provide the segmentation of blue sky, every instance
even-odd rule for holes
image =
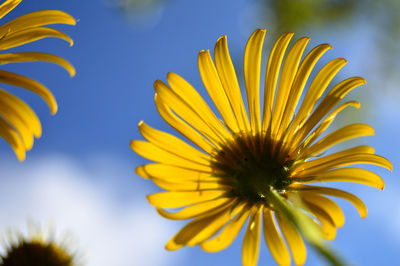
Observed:
[[[154,127],[172,132],[159,116],[154,104],[153,82],[157,79],[165,80],[167,72],[177,72],[205,94],[197,69],[197,53],[203,49],[212,49],[218,37],[226,33],[235,64],[241,65],[246,39],[256,27],[269,28],[248,19],[249,1],[195,1],[171,0],[164,7],[157,24],[152,27],[138,28],[116,10],[108,7],[103,1],[62,0],[56,1],[44,0],[34,1],[24,0],[6,20],[35,10],[48,9],[61,9],[73,15],[78,21],[75,27],[60,25],[56,27],[71,35],[75,43],[72,48],[60,40],[48,39],[16,49],[51,52],[64,57],[73,63],[77,70],[77,75],[72,80],[62,68],[44,63],[10,65],[3,68],[35,78],[50,88],[58,100],[59,112],[53,117],[40,97],[16,88],[7,88],[27,101],[34,109],[42,120],[43,134],[28,154],[25,162],[19,163],[4,141],[0,141],[0,158],[1,173],[0,199],[7,205],[0,215],[0,232],[9,226],[23,228],[29,217],[42,224],[53,223],[56,230],[67,230],[75,234],[78,249],[82,249],[88,265],[136,265],[178,265],[240,265],[241,234],[231,247],[217,254],[204,253],[198,248],[187,248],[171,253],[163,250],[164,243],[176,232],[183,223],[160,218],[154,209],[146,203],[145,195],[158,190],[149,181],[143,180],[134,174],[134,167],[146,162],[129,149],[129,140],[141,138],[136,125],[142,120]],[[386,188],[384,192],[354,184],[345,186],[363,199],[369,208],[369,216],[361,220],[353,207],[339,200],[346,216],[346,225],[338,231],[337,238],[332,244],[346,259],[360,265],[392,264],[400,247],[400,208],[394,204],[400,200],[400,183],[396,180],[398,156],[395,149],[399,147],[397,122],[400,109],[397,104],[399,94],[389,88],[365,86],[347,99],[354,99],[366,92],[372,100],[364,101],[360,112],[367,112],[370,116],[361,116],[361,121],[370,123],[375,129],[376,136],[367,139],[376,149],[378,153],[392,160],[395,170],[391,175],[380,169],[376,170],[386,180]],[[325,58],[344,57],[350,61],[342,72],[344,77],[360,75],[379,84],[373,66],[379,58],[374,56],[371,41],[376,33],[362,22],[355,20],[349,28],[329,28],[325,31],[305,32],[312,37],[311,47],[323,42],[331,43],[335,48]],[[262,241],[260,265],[274,263]],[[310,249],[307,265],[320,265],[322,260]],[[267,35],[267,45],[274,41]]]

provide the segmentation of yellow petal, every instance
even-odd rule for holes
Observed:
[[[368,125],[359,123],[355,123],[341,128],[331,133],[325,137],[320,140],[316,143],[308,148],[300,151],[299,158],[306,158],[317,155],[332,146],[336,144],[350,139],[359,137],[366,136],[374,135],[374,131],[372,127]]]
[[[290,248],[294,261],[296,265],[302,265],[305,263],[306,257],[306,248],[303,240],[300,234],[293,224],[280,216],[276,213],[276,217],[279,224],[281,230]]]
[[[195,130],[172,112],[168,106],[160,100],[160,98],[156,93],[155,100],[156,106],[160,115],[167,123],[190,141],[196,145],[201,149],[210,155],[214,150],[214,146],[205,138],[201,135]]]
[[[206,137],[216,145],[219,143],[226,141],[226,138],[218,134],[220,132],[210,124],[210,120],[205,119],[197,112],[201,109],[195,107],[196,105],[187,102],[161,81],[157,80],[154,85],[157,95],[163,103],[164,103],[176,113],[180,117],[198,131],[204,136]]]
[[[257,264],[259,253],[260,238],[261,216],[261,211],[262,213],[261,207],[253,211],[248,224],[245,234],[243,242],[242,251],[242,262],[243,266],[256,266]]]
[[[336,234],[336,227],[333,220],[332,219],[323,209],[317,207],[317,206],[307,203],[306,204],[308,209],[311,213],[313,215],[318,219],[321,224],[323,233],[325,238],[329,240],[333,240],[335,238]]]
[[[186,104],[190,106],[202,119],[215,133],[223,138],[229,139],[231,136],[229,132],[215,115],[208,105],[200,95],[188,82],[178,75],[170,72],[167,76],[168,83],[170,84],[171,88]]]
[[[11,33],[23,30],[28,28],[37,27],[50,24],[64,24],[75,25],[76,23],[74,18],[68,14],[62,11],[58,10],[42,10],[40,11],[32,12],[21,16],[16,18],[0,27],[0,36],[3,36],[5,34]]]
[[[278,132],[278,136],[281,136],[288,127],[291,120],[294,112],[308,78],[315,65],[321,56],[328,50],[332,48],[329,44],[321,44],[310,51],[302,61],[292,85],[290,91],[282,118],[279,128]]]
[[[1,39],[0,46],[0,50],[4,50],[20,46],[24,44],[30,43],[41,39],[50,37],[62,39],[68,42],[72,46],[74,41],[67,35],[62,32],[55,29],[44,27],[39,27],[37,28],[29,28],[25,30],[19,31],[12,34],[8,34]]]
[[[210,181],[216,182],[220,180],[219,178],[213,177],[211,172],[202,172],[195,170],[191,170],[184,168],[184,165],[180,166],[174,166],[162,164],[145,164],[140,171],[145,173],[145,176],[152,178],[162,179],[166,181],[177,182],[206,182]]]
[[[142,121],[139,124],[139,130],[145,139],[146,139],[151,143],[162,149],[179,156],[184,157],[190,160],[200,164],[209,165],[211,158],[198,150],[189,145],[180,139],[170,134],[154,129],[147,125]]]
[[[16,63],[23,62],[43,61],[53,63],[58,65],[62,67],[69,72],[70,76],[74,76],[75,74],[75,68],[66,60],[58,56],[46,53],[36,52],[19,52],[17,53],[12,53],[0,54],[0,64]]]
[[[208,252],[217,252],[222,250],[228,247],[234,240],[242,228],[247,219],[249,215],[249,210],[246,209],[241,211],[238,215],[227,224],[216,237],[208,240],[200,244],[202,249]]]
[[[225,191],[217,190],[208,190],[204,191],[200,191],[178,192],[161,192],[152,194],[147,196],[149,203],[154,206],[161,208],[178,208],[189,205],[203,202],[220,198],[224,196]]]
[[[314,106],[324,92],[331,81],[337,73],[347,62],[347,60],[340,58],[336,58],[331,61],[324,66],[318,73],[312,82],[304,97],[304,99],[294,119],[291,124],[291,131],[289,131],[289,136],[298,128],[302,126],[311,112]]]
[[[287,47],[290,41],[293,36],[293,33],[286,33],[281,35],[275,43],[271,50],[270,55],[268,61],[265,79],[264,96],[263,116],[262,127],[263,131],[267,131],[270,123],[272,111],[274,104],[276,86],[281,66],[282,61]],[[286,82],[285,75],[285,70],[283,70],[281,78],[280,83]],[[295,44],[291,51],[297,50],[298,44]],[[284,69],[287,69],[287,64],[285,61]],[[279,89],[277,94],[280,95]],[[289,52],[290,54],[294,52]],[[289,57],[292,58],[292,56]]]
[[[14,151],[14,152],[19,160],[22,161],[25,159],[25,152],[24,145],[21,140],[20,137],[13,129],[10,125],[0,117],[0,136],[7,141]]]
[[[271,129],[273,135],[277,135],[276,134],[279,128],[286,103],[295,77],[298,70],[299,64],[304,51],[310,39],[306,37],[298,40],[293,46],[290,50],[285,60],[279,80],[279,84],[273,112]]]
[[[277,228],[277,226],[273,218],[272,211],[268,209],[264,209],[263,223],[264,233],[264,237],[268,247],[272,255],[276,261],[280,265],[290,265],[291,261],[290,255],[285,243],[280,233]]]
[[[304,202],[309,206],[315,206],[315,207],[320,209],[325,212],[331,218],[334,223],[336,227],[341,227],[344,225],[344,221],[345,221],[344,215],[340,207],[333,201],[328,198],[319,195],[315,193],[311,193],[307,191],[301,191],[301,195]]]
[[[165,210],[161,208],[157,208],[158,213],[162,216],[169,219],[178,220],[190,219],[199,216],[206,214],[210,214],[220,211],[222,206],[224,209],[228,203],[229,204],[233,200],[230,198],[222,198],[218,199],[204,202],[198,204],[192,205],[176,212],[172,213]]]
[[[214,53],[215,62],[219,77],[223,86],[225,92],[228,97],[230,104],[235,116],[240,130],[246,132],[250,132],[249,122],[246,110],[244,106],[242,97],[236,74],[229,54],[226,36],[221,36],[218,40],[215,46]]]
[[[232,209],[233,201],[223,209],[215,214],[201,216],[196,219],[192,221],[179,231],[169,242],[176,243],[173,245],[184,245],[193,246],[202,242],[213,236],[215,234],[234,216],[243,208],[243,204],[237,206]]]
[[[321,166],[328,162],[340,159],[343,157],[352,156],[360,154],[374,154],[375,150],[375,149],[369,146],[365,145],[362,145],[351,148],[338,152],[334,153],[330,155],[324,156],[320,158],[295,165],[292,167],[291,174],[293,176],[297,176],[297,172],[298,173],[317,166]]]
[[[353,204],[356,208],[360,214],[361,218],[365,218],[367,215],[367,209],[364,203],[356,196],[348,192],[338,189],[326,187],[297,184],[293,184],[292,186],[291,184],[291,189],[299,190],[303,190],[317,193],[341,198],[346,200]]]
[[[145,141],[131,140],[130,146],[136,153],[143,157],[153,161],[175,166],[182,166],[189,169],[196,170],[204,172],[211,172],[210,167],[205,165],[194,162],[184,157],[173,154],[156,146],[155,145]]]
[[[300,142],[304,140],[305,135],[304,134],[301,136],[297,135],[293,140],[293,144],[290,145],[294,147],[300,147],[297,149],[303,149],[309,147],[331,124],[339,113],[346,108],[350,106],[357,108],[360,108],[360,103],[355,101],[350,101],[343,104],[338,107],[327,116],[318,126],[304,141],[302,145],[300,145]],[[307,134],[309,133],[308,131]]]
[[[18,5],[22,0],[5,0],[0,6],[0,19],[4,17],[6,15]]]
[[[297,177],[306,176],[311,176],[320,172],[326,171],[334,168],[356,164],[372,164],[380,166],[392,171],[392,165],[390,161],[385,158],[378,155],[372,154],[355,154],[346,156],[333,159],[317,165],[311,168],[309,168],[296,174]]]
[[[3,99],[3,102],[6,102],[23,118],[25,123],[36,138],[40,137],[42,133],[42,130],[40,121],[32,109],[24,102],[17,97],[8,92],[1,89],[0,90],[0,99]]]
[[[198,64],[200,73],[203,83],[207,90],[213,102],[217,108],[225,122],[228,128],[233,132],[238,132],[238,126],[230,105],[229,100],[223,88],[216,69],[210,54],[208,50],[206,51],[200,51],[198,58]]]
[[[135,172],[138,175],[142,177],[147,179],[150,178],[150,177],[145,170],[145,165],[143,165],[136,167]]]
[[[298,178],[297,180],[303,182],[325,182],[334,181],[353,182],[362,184],[374,187],[383,190],[384,186],[384,182],[380,176],[368,170],[363,169],[359,168],[354,168],[348,167],[350,168],[344,168],[336,169],[316,174],[311,177]]]
[[[315,126],[319,122],[323,119],[336,104],[349,92],[355,88],[366,83],[365,79],[358,77],[353,77],[342,81],[332,88],[326,96],[322,100],[316,109],[313,111],[311,115],[300,129],[296,131],[294,138],[300,139],[300,141],[304,139]]]
[[[186,191],[207,190],[230,190],[232,187],[228,185],[224,185],[214,181],[198,181],[194,182],[192,181],[188,181],[172,182],[164,179],[152,178],[151,179],[156,185],[165,190],[174,191]]]
[[[244,76],[247,95],[248,105],[250,120],[251,128],[254,134],[259,132],[260,128],[260,98],[259,94],[260,86],[260,74],[261,62],[262,48],[266,30],[257,29],[250,37],[246,45],[244,59]]]
[[[14,73],[2,70],[0,70],[0,82],[24,88],[29,90],[37,94],[47,103],[50,108],[52,114],[55,114],[57,111],[57,104],[55,99],[53,95],[45,86],[38,82],[34,80],[24,76]]]
[[[15,130],[20,136],[24,144],[25,150],[29,150],[32,148],[34,139],[33,140],[33,135],[23,116],[14,108],[13,109],[14,106],[0,98],[0,116],[11,126],[15,129]]]

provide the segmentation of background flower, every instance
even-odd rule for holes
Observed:
[[[62,58],[52,54],[40,52],[16,52],[8,53],[4,51],[48,37],[58,38],[67,41],[72,46],[73,42],[71,38],[60,31],[45,26],[49,24],[66,24],[75,25],[75,20],[71,16],[64,12],[57,10],[43,10],[26,14],[5,23],[0,28],[0,51],[4,52],[0,54],[0,64],[41,61],[54,63],[60,65],[68,71],[72,77],[75,75],[75,69],[69,62]],[[4,138],[10,145],[13,149],[19,160],[25,160],[25,151],[31,149],[33,145],[34,137],[38,138],[42,135],[42,130],[40,122],[38,118],[31,108],[22,100],[7,91],[0,89],[0,136]],[[52,114],[56,113],[58,108],[55,98],[49,90],[42,84],[32,79],[10,71],[0,70],[0,82],[11,85],[24,88],[33,92],[41,97],[48,105]],[[22,0],[6,0],[0,6],[0,18],[1,20],[19,4]]]

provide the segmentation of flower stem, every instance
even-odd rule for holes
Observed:
[[[308,243],[321,255],[332,265],[337,266],[346,265],[341,258],[338,257],[338,256],[326,242],[323,237],[321,230],[317,226],[313,220],[305,214],[287,203],[282,197],[275,189],[271,188],[269,194],[269,198],[275,207],[277,212],[282,215],[298,229]]]

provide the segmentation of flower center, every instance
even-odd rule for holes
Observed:
[[[291,182],[289,176],[290,172],[290,168],[293,162],[286,159],[277,159],[280,158],[286,158],[286,156],[280,156],[274,151],[275,141],[261,138],[258,136],[251,137],[245,136],[237,136],[233,142],[223,147],[215,157],[214,167],[217,171],[217,175],[221,176],[222,182],[228,184],[233,187],[231,193],[235,196],[247,201],[254,203],[261,202],[266,203],[272,188],[282,193]]]
[[[13,245],[7,253],[6,256],[1,258],[0,266],[17,265],[31,265],[52,266],[56,265],[63,266],[68,266],[73,265],[73,258],[68,254],[60,247],[56,245],[51,243],[31,242],[27,242],[24,240],[24,242]]]

